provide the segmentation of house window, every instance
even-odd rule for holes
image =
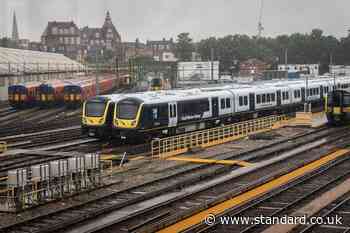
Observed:
[[[71,27],[70,29],[70,33],[73,34],[75,33],[75,31],[74,27]]]
[[[100,37],[100,33],[96,32],[95,35],[96,38],[99,38]]]

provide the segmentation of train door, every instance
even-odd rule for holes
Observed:
[[[168,127],[173,127],[177,126],[177,106],[176,102],[170,102],[168,105],[168,112],[169,120]]]
[[[281,106],[281,90],[277,90],[277,106]]]
[[[249,105],[250,111],[254,111],[255,109],[255,94],[254,93],[250,93],[249,96]]]
[[[218,117],[219,115],[219,106],[218,97],[213,97],[211,101],[212,103],[212,111],[213,117]]]
[[[302,89],[301,87],[301,92],[302,102],[305,102],[306,98],[305,90],[304,86]]]

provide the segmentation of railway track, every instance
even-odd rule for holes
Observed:
[[[162,229],[166,226],[174,223],[181,219],[194,214],[200,211],[208,208],[208,206],[212,206],[230,198],[233,196],[260,185],[289,172],[300,166],[301,164],[297,165],[298,157],[302,163],[302,164],[309,163],[320,158],[319,155],[324,153],[325,146],[319,148],[315,148],[311,150],[306,150],[292,157],[280,161],[263,168],[247,174],[243,176],[235,177],[219,183],[215,185],[194,191],[184,191],[182,196],[162,203],[149,208],[144,211],[125,218],[119,221],[114,221],[110,227],[102,227],[99,232],[151,232]],[[343,136],[350,134],[343,132]]]
[[[312,200],[313,200],[323,193],[338,185],[345,180],[350,177],[350,170],[348,169],[350,165],[350,157],[344,157],[315,171],[308,173],[301,178],[293,181],[261,197],[242,207],[225,213],[225,216],[235,216],[252,218],[261,216],[274,218],[275,217],[292,216],[293,212],[299,209]],[[234,233],[261,232],[266,229],[269,225],[245,224],[227,224],[223,225],[219,223],[214,226],[207,227],[206,225],[204,229],[190,229],[199,232],[227,232]],[[315,231],[318,232],[325,232],[323,231]]]
[[[80,126],[76,127],[70,127],[62,129],[56,130],[51,130],[43,132],[11,136],[4,137],[0,138],[0,141],[6,141],[9,149],[25,149],[38,147],[55,143],[68,141],[76,139],[83,139],[88,137],[82,136],[80,130]]]
[[[12,136],[20,134],[26,134],[44,131],[49,130],[62,128],[75,126],[79,126],[80,124],[80,119],[73,118],[70,118],[66,119],[58,119],[50,122],[42,123],[30,123],[32,122],[16,124],[12,126],[8,126],[0,128],[0,135],[1,137]]]
[[[1,157],[0,164],[0,177],[5,176],[7,175],[7,171],[16,169],[30,166],[32,165],[44,163],[50,161],[70,157],[67,155],[50,155],[44,154],[46,155],[40,154],[18,154],[11,156],[7,156]]]
[[[37,232],[50,232],[67,227],[79,222],[129,206],[133,204],[137,204],[163,194],[178,190],[179,188],[188,187],[194,183],[199,182],[203,182],[210,179],[227,174],[238,168],[237,166],[230,167],[219,165],[189,165],[182,169],[176,169],[168,175],[124,190],[115,191],[111,192],[110,189],[118,189],[118,187],[112,187],[108,190],[100,190],[101,193],[94,199],[85,202],[43,215],[34,217],[23,222],[15,224],[11,226],[0,228],[5,232],[22,232],[29,229],[37,229]],[[285,168],[287,163],[291,167],[295,167],[306,162],[304,155],[299,153],[294,156],[268,165],[262,169],[251,171],[251,174],[246,174],[241,177],[222,183],[220,187],[210,188],[202,192],[209,192],[208,196],[216,196],[211,193],[229,186],[231,191],[235,187],[235,191],[247,188],[247,184],[251,184],[262,177],[269,177],[277,171],[280,173],[287,172]],[[186,201],[180,198],[179,200],[158,207],[162,209],[153,208],[148,212],[140,213],[132,215],[118,222],[117,226],[119,230],[129,228],[131,224],[140,228],[146,227],[144,223],[150,223],[150,218],[154,218],[160,222],[161,219],[170,215],[165,214],[161,217],[154,216],[154,213],[166,213],[172,209],[176,211],[175,215],[182,212],[175,206],[182,206]],[[308,162],[320,158],[320,152],[330,150],[329,146],[325,145],[312,155],[308,157]],[[331,134],[333,141],[338,139],[343,136],[340,132],[320,130],[319,133],[324,133]],[[310,134],[303,137],[304,144],[313,142],[320,139]],[[258,153],[264,149],[258,148],[249,153]],[[201,192],[190,194],[196,196],[201,195]],[[239,156],[246,156],[249,152],[245,152]],[[229,159],[229,154],[225,153],[226,159]],[[269,151],[277,156],[277,151],[273,152]],[[230,155],[234,159],[238,155]],[[234,185],[228,185],[229,182],[234,183]],[[278,147],[278,152],[282,149]],[[149,217],[145,221],[145,216]],[[52,222],[48,226],[47,222]],[[344,135],[345,127],[342,132]],[[308,141],[306,137],[310,137]],[[166,210],[161,208],[167,208]]]
[[[350,232],[349,206],[350,204],[350,195],[349,193],[337,199],[325,208],[324,208],[318,213],[313,217],[322,217],[322,219],[330,219],[341,218],[341,224],[335,224],[335,221],[331,222],[332,223],[318,224],[300,225],[291,231],[293,233],[299,232],[300,233],[315,233],[319,232],[326,233],[346,233]]]

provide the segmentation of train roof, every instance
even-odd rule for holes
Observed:
[[[12,87],[10,86],[16,87],[20,87],[29,88],[41,86],[39,85],[42,83],[34,81],[33,82],[29,82],[16,84],[9,86]]]

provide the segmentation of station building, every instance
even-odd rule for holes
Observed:
[[[52,79],[62,79],[70,77],[75,73],[81,72],[85,71],[85,67],[81,64],[61,54],[26,50],[13,49],[0,47],[0,101],[4,101],[8,99],[8,88],[10,85],[35,81],[41,82]]]

